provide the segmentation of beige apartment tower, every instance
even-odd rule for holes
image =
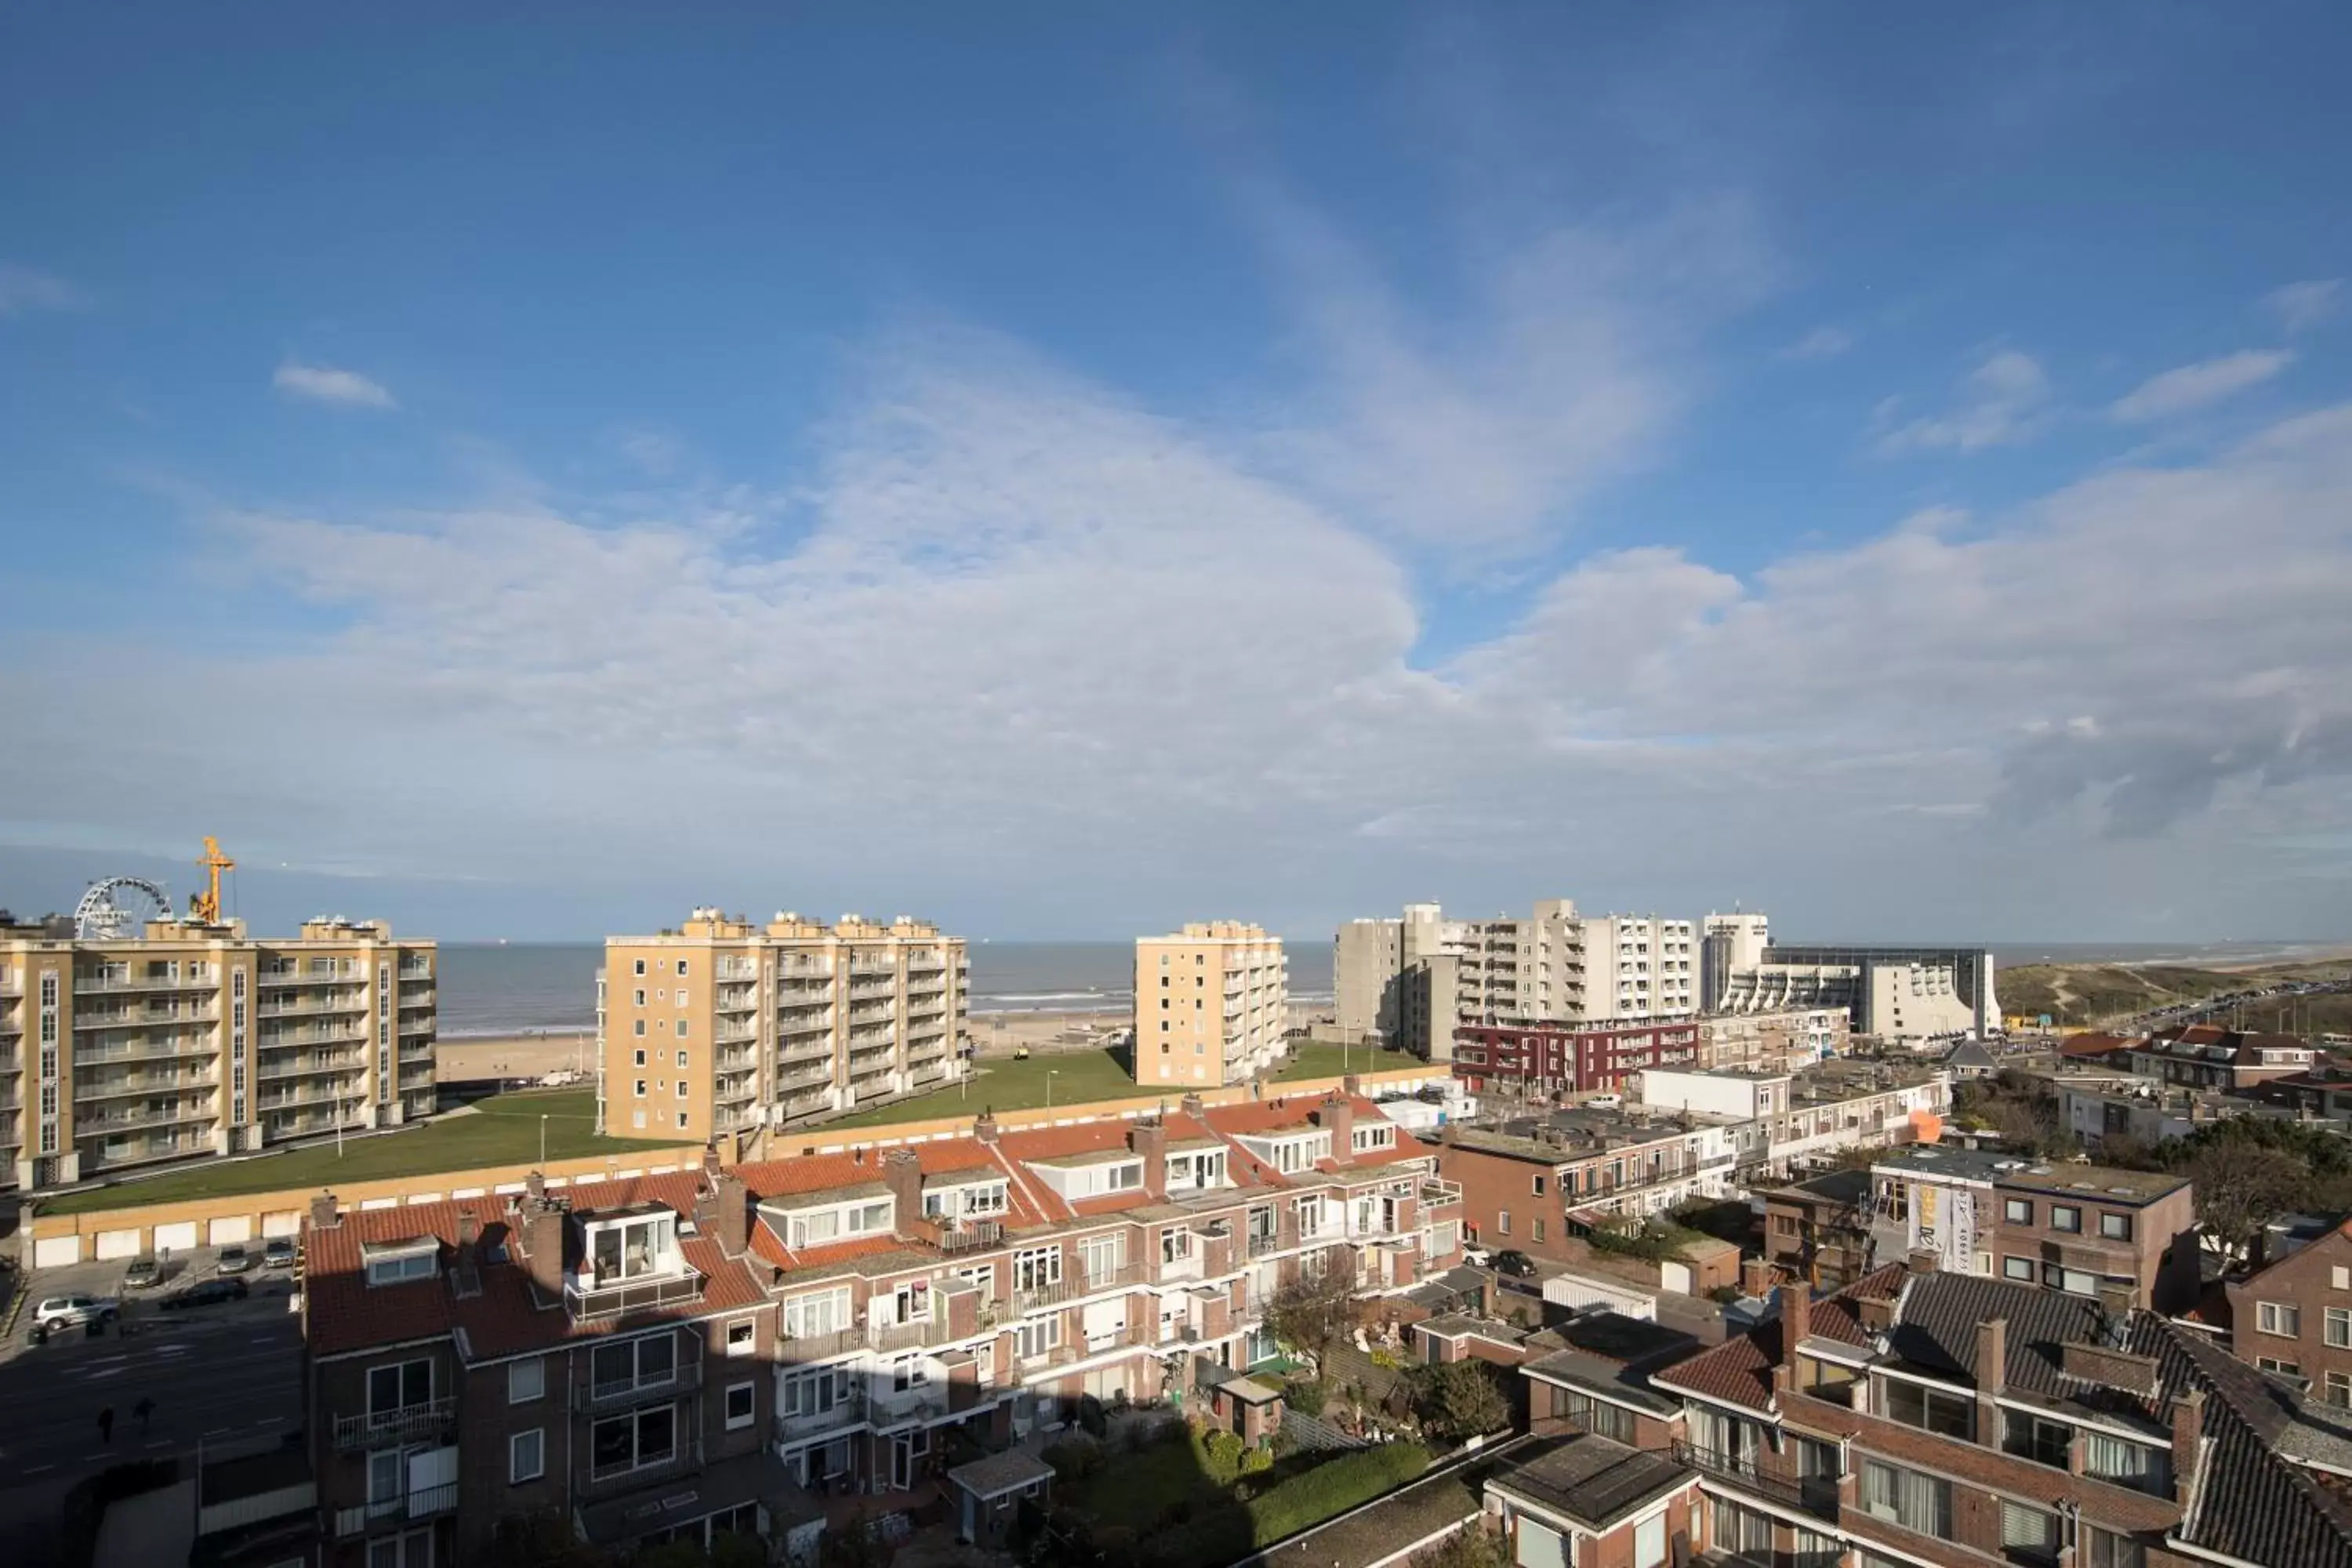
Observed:
[[[87,940],[37,925],[0,926],[0,1176],[24,1190],[68,1184],[149,1162],[247,1152],[288,1141],[399,1124],[432,1114],[436,1105],[436,948],[431,942],[394,941],[385,923],[314,919],[293,939],[254,939],[241,921],[171,918],[146,922],[143,935]]]
[[[1287,1009],[1286,964],[1281,941],[1255,924],[1218,921],[1186,924],[1178,933],[1137,939],[1134,1070],[1139,1085],[1196,1087],[1244,1083],[1279,1063],[1285,1047]]]
[[[945,1085],[964,1075],[970,967],[964,940],[903,915],[887,924],[847,914],[831,926],[785,911],[765,924],[698,908],[679,930],[644,937],[610,937],[598,989],[601,1129],[613,1135],[688,1142],[752,1131]]]

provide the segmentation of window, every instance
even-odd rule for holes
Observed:
[[[366,1264],[366,1280],[370,1288],[432,1278],[438,1272],[438,1243],[426,1243],[387,1256],[370,1257]]]
[[[1887,1418],[1947,1436],[1970,1441],[1974,1435],[1975,1401],[1972,1396],[1927,1387],[1890,1377],[1883,1381]]]
[[[641,1079],[636,1079],[634,1084],[634,1094],[635,1098],[642,1099],[646,1097],[647,1091],[647,1080]]]
[[[756,1337],[756,1320],[745,1319],[729,1322],[726,1327],[725,1339],[726,1353],[731,1357],[748,1356],[753,1353]]]
[[[688,1086],[686,1080],[682,1079],[675,1084],[675,1099],[683,1100],[688,1098]]]
[[[2073,1429],[2066,1425],[2012,1411],[2004,1412],[2003,1451],[2059,1469],[2069,1468]]]
[[[646,1033],[646,1022],[643,1017],[634,1020],[634,1035],[642,1038]]]
[[[646,1065],[646,1051],[643,1048],[636,1048],[634,1053],[634,1060],[633,1065],[641,1068]]]
[[[663,1405],[596,1422],[592,1432],[592,1473],[601,1478],[667,1463],[677,1456],[677,1426],[675,1406]]]
[[[2327,1307],[2325,1311],[2325,1342],[2329,1346],[2340,1348],[2352,1347],[2352,1310]]]
[[[1545,1195],[1546,1179],[1544,1175],[1538,1173],[1533,1176],[1531,1187],[1532,1194],[1539,1197]]]
[[[373,1367],[368,1373],[368,1408],[371,1415],[383,1414],[431,1404],[433,1397],[432,1363],[426,1359]]]
[[[1046,1354],[1062,1342],[1062,1318],[1058,1312],[1041,1319],[1023,1321],[1014,1329],[1014,1352],[1017,1358],[1026,1360]]]
[[[509,1405],[516,1405],[536,1401],[544,1395],[544,1363],[541,1358],[532,1357],[509,1363],[508,1378]]]
[[[2086,1430],[2084,1470],[2086,1475],[2157,1496],[2168,1497],[2172,1491],[2169,1448],[2137,1443]]]
[[[787,1374],[780,1381],[781,1415],[789,1419],[825,1415],[848,1400],[852,1385],[850,1371],[845,1366],[803,1370]]]
[[[676,1024],[676,1033],[678,1037],[683,1038],[688,1036],[688,1018],[680,1017]]]
[[[677,975],[684,979],[688,973],[688,961],[683,958],[677,960],[676,970]]]
[[[1769,1516],[1718,1497],[1714,1502],[1712,1538],[1715,1551],[1732,1556],[1767,1563],[1772,1561],[1772,1521]]]
[[[2053,1205],[2050,1213],[2050,1225],[2052,1229],[2063,1232],[2077,1233],[2081,1231],[2081,1210],[2076,1206]]]
[[[1496,1226],[1497,1234],[1507,1237],[1511,1236],[1510,1215],[1507,1209],[1498,1211]]]
[[[2352,1408],[2352,1374],[2331,1371],[2325,1374],[2324,1397],[2326,1403],[2340,1407]]]
[[[2256,1361],[2258,1370],[2290,1376],[2300,1376],[2299,1363],[2279,1358],[2267,1356],[2257,1356]]]
[[[2036,1272],[2034,1261],[2030,1258],[2003,1257],[2003,1274],[2006,1279],[2031,1283],[2034,1280]]]
[[[1013,1281],[1014,1290],[1034,1290],[1060,1282],[1062,1276],[1062,1255],[1059,1247],[1043,1247],[1018,1252],[1014,1255]]]
[[[543,1474],[543,1429],[533,1428],[511,1435],[509,1438],[509,1484],[518,1484],[540,1479]]]
[[[367,1568],[433,1568],[433,1532],[428,1529],[374,1540],[368,1542]]]
[[[2331,1268],[2331,1289],[2341,1290],[2352,1289],[2352,1268],[2336,1266]]]
[[[2132,1220],[2129,1215],[2112,1212],[2102,1212],[2099,1216],[2101,1236],[2105,1238],[2126,1241],[2132,1239]]]
[[[676,1067],[682,1069],[688,1068],[688,1052],[684,1049],[678,1049],[676,1054]]]
[[[1952,1534],[1952,1516],[1949,1485],[1946,1480],[1873,1460],[1865,1462],[1864,1471],[1864,1505],[1872,1515],[1895,1522],[1917,1533],[1949,1540]]]
[[[1191,1256],[1191,1232],[1171,1226],[1160,1232],[1162,1263],[1173,1263]]]
[[[1090,1288],[1114,1283],[1119,1269],[1126,1261],[1125,1236],[1116,1234],[1086,1237],[1079,1244],[1080,1258]]]
[[[591,1233],[589,1249],[594,1284],[600,1287],[639,1277],[671,1271],[676,1217],[666,1213],[643,1218],[596,1226]]]
[[[595,1347],[592,1363],[593,1387],[596,1394],[668,1384],[676,1373],[675,1339],[667,1331],[642,1339]]]
[[[2004,1218],[2006,1222],[2031,1226],[2033,1222],[2033,1204],[2029,1200],[2010,1197],[2004,1201]]]
[[[1635,1419],[1632,1412],[1574,1390],[1563,1391],[1560,1412],[1590,1433],[1631,1446],[1635,1442]]]
[[[1543,1217],[1538,1216],[1533,1219],[1531,1238],[1533,1242],[1539,1244],[1546,1240],[1546,1222]]]
[[[641,957],[634,961],[634,974],[641,977],[646,974],[646,961]],[[640,993],[640,1001],[642,1001],[642,993]]]
[[[2145,1568],[2145,1552],[2141,1543],[2126,1536],[2118,1535],[2085,1523],[2078,1529],[2079,1560],[2082,1568]]]
[[[2002,1502],[2002,1541],[2004,1554],[2011,1563],[2034,1565],[2054,1565],[2058,1560],[2060,1546],[2059,1521],[2056,1514],[2009,1501]]]
[[[756,1384],[751,1381],[730,1384],[725,1391],[725,1426],[727,1430],[738,1430],[752,1426],[756,1413]]]
[[[2299,1307],[2294,1302],[2264,1301],[2257,1303],[2257,1326],[2260,1332],[2284,1337],[2299,1337]]]
[[[681,1110],[677,1113],[677,1122],[679,1129],[683,1130],[688,1127],[688,1111]]]

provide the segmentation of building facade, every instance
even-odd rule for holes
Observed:
[[[1569,1245],[1573,1237],[1666,1210],[1690,1197],[1722,1197],[1729,1191],[1736,1154],[1728,1129],[1721,1126],[1683,1127],[1665,1120],[1653,1121],[1594,1113],[1565,1113],[1577,1119],[1526,1137],[1476,1129],[1448,1128],[1439,1145],[1439,1173],[1461,1188],[1465,1225],[1475,1242],[1491,1248],[1511,1248],[1565,1263],[1580,1260],[1581,1248]]]
[[[1758,962],[1746,967],[1727,967],[1721,978],[1718,1011],[1749,1013],[1836,1007],[1847,1011],[1854,1032],[1896,1041],[1997,1033],[2003,1022],[1994,990],[1992,954],[1978,949],[1812,946],[1772,943]]]
[[[1709,913],[1700,923],[1700,1005],[1703,1012],[1717,1013],[1725,1009],[1732,974],[1761,965],[1769,943],[1769,921],[1762,912]]]
[[[1191,923],[1171,935],[1136,940],[1134,1072],[1139,1085],[1192,1089],[1247,1082],[1279,1063],[1286,1048],[1287,1027],[1287,973],[1282,941],[1252,923],[1219,921]]]
[[[1634,1074],[1664,1066],[1696,1066],[1700,1054],[1698,1025],[1690,1021],[1609,1026],[1471,1025],[1455,1028],[1454,1074],[1477,1092],[1494,1089],[1525,1094],[1570,1095],[1620,1090]]]
[[[806,1550],[822,1527],[938,1497],[950,1452],[997,1451],[1074,1419],[1082,1399],[1149,1401],[1274,1357],[1260,1318],[1272,1294],[1292,1280],[1342,1272],[1364,1294],[1404,1293],[1461,1258],[1460,1194],[1433,1173],[1433,1152],[1351,1093],[1206,1109],[1195,1099],[1160,1118],[1002,1131],[984,1115],[962,1137],[567,1186],[537,1179],[466,1199],[346,1213],[321,1199],[304,1235],[311,1431],[329,1568],[480,1562],[502,1517],[554,1511],[594,1546],[620,1549],[757,1531],[776,1555]]]
[[[61,1185],[151,1162],[240,1153],[343,1129],[387,1128],[432,1114],[436,1105],[436,951],[434,942],[394,939],[387,924],[319,918],[286,939],[255,938],[241,921],[205,921],[190,917],[150,921],[142,936],[94,941],[50,934],[44,927],[0,927],[0,1173],[22,1189]]]
[[[681,928],[650,937],[608,937],[598,1001],[600,1130],[611,1135],[678,1142],[760,1133],[795,1120],[940,1087],[962,1076],[968,1021],[969,963],[964,941],[903,915],[886,925],[850,914],[830,927],[787,912],[763,925],[698,908]]]
[[[2233,1353],[2261,1370],[2303,1380],[2315,1396],[2338,1408],[2352,1408],[2352,1238],[2340,1225],[2266,1268],[2227,1282]]]
[[[1712,1068],[1747,1068],[1764,1071],[1794,1071],[1808,1064],[1844,1054],[1850,1039],[1850,1021],[1843,1008],[1825,1007],[1744,1014],[1704,1014],[1698,1020],[1701,1067]]]

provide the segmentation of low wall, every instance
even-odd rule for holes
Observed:
[[[345,1209],[376,1208],[487,1194],[502,1188],[517,1192],[536,1165],[526,1162],[485,1168],[318,1184],[299,1188],[55,1215],[37,1215],[26,1223],[29,1238],[27,1263],[46,1268],[96,1258],[128,1258],[170,1247],[174,1250],[295,1234],[314,1195],[331,1189]],[[641,1153],[612,1154],[549,1161],[543,1169],[551,1188],[610,1177],[623,1178],[699,1168],[700,1148],[650,1145]]]
[[[33,1217],[27,1224],[26,1263],[35,1268],[57,1267],[97,1258],[128,1258],[170,1246],[174,1249],[295,1234],[311,1199],[328,1186],[311,1187]],[[331,1184],[345,1209],[385,1207],[519,1188],[535,1166],[528,1163]],[[970,1136],[972,1115],[836,1130],[787,1131],[745,1151],[751,1160],[776,1160]],[[643,1153],[609,1154],[549,1162],[543,1169],[549,1185],[666,1173],[699,1166],[701,1149],[648,1143]],[[1180,1097],[1156,1095],[995,1113],[1000,1129],[1007,1131],[1143,1117],[1174,1106]],[[1407,1089],[1450,1081],[1444,1068],[1412,1068],[1355,1075],[1360,1092]],[[1318,1097],[1340,1088],[1344,1079],[1334,1076],[1269,1085],[1265,1098]],[[1247,1086],[1200,1090],[1202,1100],[1213,1106],[1246,1102],[1255,1097]]]

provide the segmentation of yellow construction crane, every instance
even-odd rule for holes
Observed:
[[[222,852],[215,837],[207,836],[203,839],[205,853],[194,864],[208,872],[208,883],[205,891],[190,895],[190,914],[194,920],[208,924],[220,923],[220,883],[222,871],[235,868],[236,861]]]

